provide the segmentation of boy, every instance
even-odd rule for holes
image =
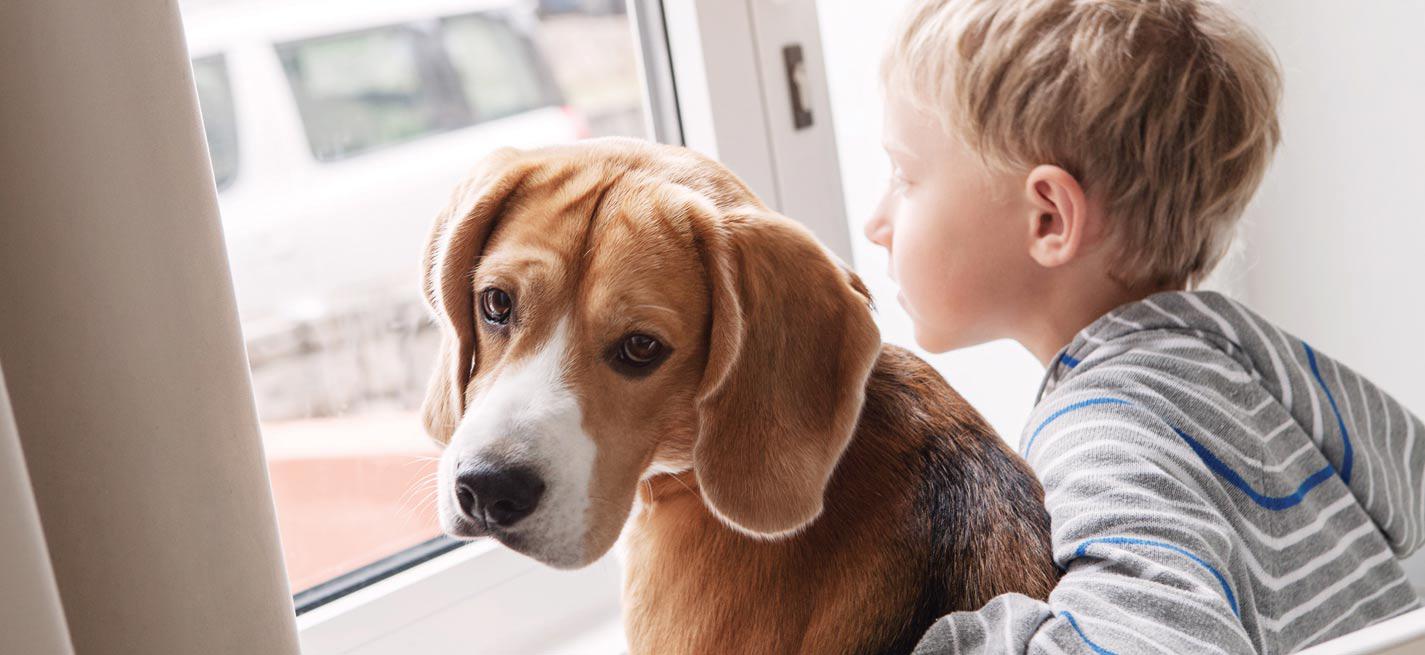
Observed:
[[[1268,48],[1219,4],[1202,0],[916,0],[881,65],[887,105],[884,139],[896,176],[865,232],[887,250],[920,345],[938,352],[1008,336],[1026,347],[1049,368],[1019,447],[1043,482],[1061,580],[1047,602],[1006,594],[979,610],[945,616],[925,634],[916,652],[1289,652],[1421,606],[1398,562],[1425,541],[1425,425],[1369,382],[1222,295],[1190,291],[1217,262],[1278,141],[1279,74]]]

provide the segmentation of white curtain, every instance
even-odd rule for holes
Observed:
[[[84,2],[73,0],[6,0],[0,4],[0,357],[8,393],[0,392],[0,581],[4,651],[18,653],[272,655],[297,654],[297,638],[203,133],[177,7],[172,1]]]

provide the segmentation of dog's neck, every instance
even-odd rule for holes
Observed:
[[[915,491],[909,487],[879,490],[875,495],[861,492],[879,487],[878,482],[903,477],[903,463],[920,444],[912,439],[906,439],[911,433],[880,430],[863,430],[858,427],[838,463],[837,470],[828,481],[826,492],[827,510],[815,521],[839,524],[857,520],[858,512],[871,510],[870,505],[862,506],[873,496],[885,502],[891,495],[908,499]],[[717,516],[703,496],[696,472],[692,467],[681,470],[655,473],[641,480],[637,488],[638,509],[634,513],[648,519],[660,516],[659,506],[685,506],[692,499],[710,516]],[[731,535],[744,536],[743,532],[718,519],[718,523]],[[868,403],[874,406],[883,402],[883,398],[874,397],[874,390],[868,388]],[[799,530],[796,535],[785,539],[795,541],[804,538],[807,534]],[[685,515],[679,514],[674,523],[680,523]],[[936,444],[941,448],[947,448],[949,444]]]
[[[671,498],[689,495],[696,495],[701,498],[700,489],[695,472],[691,469],[682,471],[657,474],[646,479],[638,486],[638,497],[641,504],[649,506],[665,501]]]
[[[632,652],[665,653],[737,652],[807,652],[876,653],[893,643],[908,647],[897,639],[897,626],[914,612],[921,585],[903,583],[923,570],[927,554],[891,549],[925,540],[894,538],[921,525],[911,513],[916,485],[884,483],[909,479],[903,463],[917,461],[906,452],[916,446],[916,435],[911,430],[866,430],[858,428],[827,485],[824,512],[803,529],[774,539],[758,538],[734,527],[715,512],[701,492],[695,469],[653,474],[640,482],[626,545],[625,618]],[[873,396],[867,405],[878,407],[885,399]]]
[[[825,489],[823,513],[803,529],[778,539],[755,539],[725,522],[703,498],[695,470],[659,471],[640,481],[628,539],[625,614],[633,652],[907,652],[933,620],[948,612],[979,607],[993,597],[1011,591],[1045,599],[1055,579],[1049,550],[1048,519],[1031,472],[927,364],[900,350],[888,346],[867,384],[865,404],[856,429]]]
[[[829,506],[816,522],[842,523],[857,520],[858,511],[874,509],[868,503],[871,497],[879,498],[883,507],[890,495],[908,500],[916,491],[906,485],[885,489],[883,481],[901,479],[905,476],[905,463],[916,451],[928,448],[946,450],[952,447],[950,440],[927,444],[915,431],[898,426],[898,429],[864,429],[865,414],[880,415],[896,401],[891,397],[902,390],[882,384],[872,384],[869,379],[865,391],[863,414],[828,481],[824,498]],[[659,505],[675,504],[682,506],[685,501],[695,499],[710,516],[717,516],[703,496],[695,469],[691,466],[678,470],[678,465],[663,464],[652,467],[637,487],[638,513],[649,519],[658,513]],[[746,534],[719,519],[719,523],[731,534]],[[883,362],[878,362],[879,369],[887,365]]]

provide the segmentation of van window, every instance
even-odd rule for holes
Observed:
[[[238,172],[238,153],[237,132],[232,93],[225,60],[220,54],[196,59],[192,62],[195,81],[205,134],[217,189],[221,191],[231,185]]]
[[[441,21],[442,41],[457,75],[466,99],[478,120],[489,120],[559,103],[558,94],[532,43],[504,20],[488,14],[472,14],[446,18]]]
[[[436,81],[435,68],[420,32],[405,26],[394,26],[280,44],[276,48],[299,108],[314,157],[328,161],[452,128],[465,121],[465,108],[455,105]]]

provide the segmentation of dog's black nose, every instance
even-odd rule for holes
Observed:
[[[457,475],[456,494],[462,513],[477,523],[494,527],[509,527],[533,512],[542,496],[545,486],[541,478],[532,470],[522,467],[497,468],[481,467]]]

